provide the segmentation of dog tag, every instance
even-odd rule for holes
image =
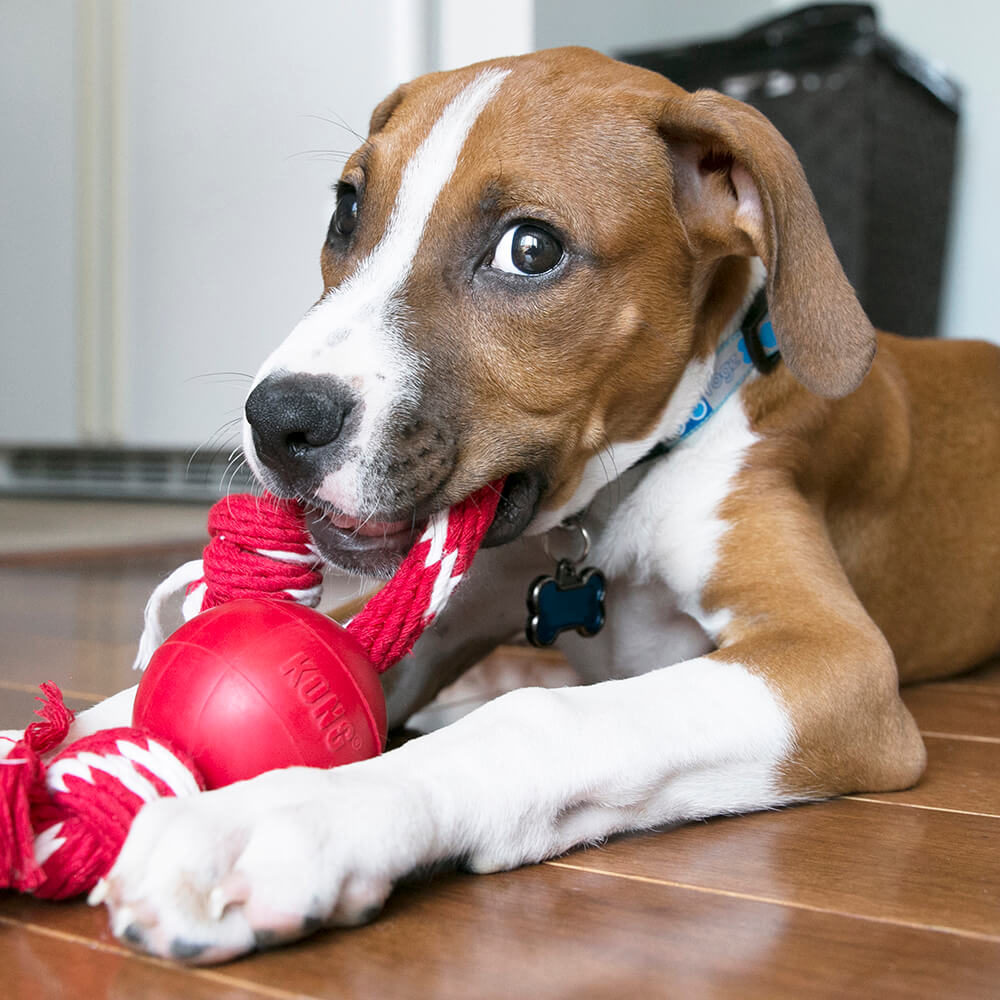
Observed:
[[[529,613],[526,630],[528,641],[537,648],[551,645],[562,632],[574,629],[582,636],[589,637],[600,631],[605,621],[604,601],[606,590],[606,580],[601,570],[591,567],[578,571],[569,559],[559,559],[554,576],[544,575],[537,578],[529,588],[527,602]]]

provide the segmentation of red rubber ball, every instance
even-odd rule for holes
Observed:
[[[376,671],[353,636],[325,615],[294,603],[242,598],[202,613],[176,630],[153,655],[139,685],[133,712],[133,723],[189,755],[211,789],[273,769],[298,765],[327,768],[379,755],[384,745],[387,726],[384,696]]]

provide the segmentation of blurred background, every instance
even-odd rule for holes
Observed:
[[[237,423],[249,376],[321,292],[318,260],[341,162],[366,133],[369,110],[399,82],[423,72],[555,45],[582,44],[666,70],[685,86],[714,85],[763,106],[798,147],[851,277],[877,323],[912,334],[1000,339],[993,313],[1000,78],[995,61],[1000,8],[983,0],[882,0],[875,8],[831,4],[794,15],[799,5],[767,0],[508,0],[503,4],[442,0],[0,0],[0,492],[10,496],[94,496],[202,500],[240,480]]]

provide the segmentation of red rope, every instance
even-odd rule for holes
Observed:
[[[238,598],[264,596],[279,600],[297,600],[294,591],[318,590],[322,583],[321,560],[312,547],[301,508],[293,502],[280,500],[268,494],[258,498],[247,494],[237,494],[217,502],[209,512],[208,527],[211,538],[203,553],[206,592],[201,609],[208,609]],[[283,554],[307,557],[307,561],[282,559]]]
[[[298,600],[297,592],[319,590],[322,561],[311,544],[301,506],[291,501],[280,500],[266,493],[259,498],[244,494],[231,496],[216,503],[210,511],[208,524],[212,539],[203,552],[203,565],[206,593],[201,605],[204,610],[237,598],[263,596],[280,600]],[[495,514],[504,484],[502,480],[485,486],[449,510],[445,543],[435,551],[427,531],[408,553],[394,576],[347,627],[367,652],[377,672],[383,672],[408,653],[468,568]],[[305,562],[299,561],[296,556],[312,557]],[[440,599],[432,608],[435,592]]]
[[[33,806],[45,798],[43,754],[58,745],[67,735],[74,714],[64,704],[58,687],[51,681],[40,685],[44,696],[35,698],[43,704],[36,712],[41,721],[31,723],[5,759],[0,760],[0,873],[0,889],[9,887],[24,891],[36,890],[44,881],[45,876],[34,855],[35,832],[32,814]]]
[[[6,759],[0,761],[0,887],[32,892],[44,898],[66,898],[88,889],[111,868],[136,812],[146,802],[165,795],[192,794],[203,785],[193,764],[183,755],[135,729],[105,730],[75,742],[46,765],[41,756],[65,739],[73,717],[54,684],[45,683],[39,721],[29,725]],[[494,516],[503,486],[502,480],[484,488],[433,520],[392,579],[348,626],[380,673],[405,656],[443,605],[471,563]],[[301,600],[302,592],[319,591],[321,561],[311,544],[301,508],[273,497],[232,496],[214,505],[209,517],[210,540],[203,558],[204,585],[203,609],[241,596],[264,596],[285,600]]]
[[[440,559],[428,565],[427,560],[432,548],[431,539],[424,539],[412,548],[395,574],[382,590],[372,597],[364,608],[348,625],[348,630],[359,640],[378,672],[383,672],[404,657],[412,648],[419,636],[434,618],[437,609],[430,607],[436,581],[448,594],[470,565],[493,518],[500,498],[503,480],[485,487],[456,505],[449,512],[447,536],[442,552],[456,554],[451,569]],[[443,582],[441,576],[450,577],[450,587]]]
[[[121,728],[100,731],[76,741],[46,763],[35,754],[42,743],[36,741],[27,755],[19,742],[0,770],[0,779],[6,774],[18,775],[18,786],[3,788],[3,804],[26,813],[16,837],[4,830],[0,842],[4,862],[0,870],[0,887],[31,893],[40,898],[66,899],[86,891],[109,872],[123,844],[134,817],[147,801],[179,794],[192,794],[205,787],[192,761],[185,754],[137,729]],[[53,717],[71,716],[54,684],[43,685]]]

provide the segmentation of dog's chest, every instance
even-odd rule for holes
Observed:
[[[695,620],[680,610],[674,597],[660,581],[638,583],[619,577],[610,580],[606,603],[607,617],[605,627],[595,636],[585,638],[573,632],[563,634],[558,645],[586,683],[638,675],[657,668],[704,654],[713,648],[713,643]]]
[[[702,593],[717,567],[720,550],[730,525],[718,513],[746,460],[748,450],[758,438],[750,430],[739,396],[732,398],[695,436],[647,468],[638,468],[597,495],[583,521],[596,539],[591,561],[608,576],[607,623],[600,635],[587,639],[574,634],[563,637],[559,644],[587,680],[634,675],[710,651],[729,616],[725,608],[707,612],[702,605]]]

